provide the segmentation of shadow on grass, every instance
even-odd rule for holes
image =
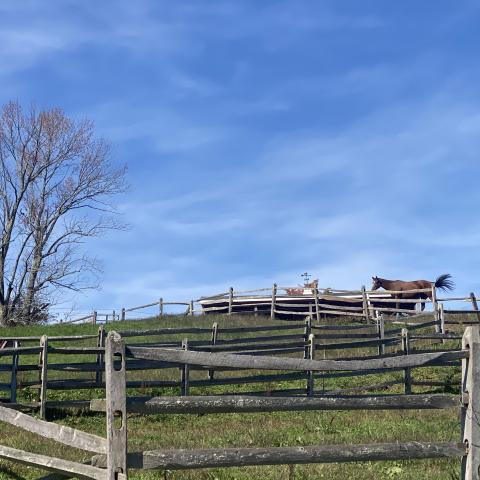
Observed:
[[[79,409],[71,409],[51,408],[47,408],[46,420],[51,421],[58,420],[62,420],[66,418],[71,418],[73,415],[78,417],[79,416],[87,418],[93,417],[97,417],[101,414],[99,412],[91,411],[85,408]]]
[[[19,480],[25,480],[25,477],[19,475],[13,471],[9,468],[1,466],[0,467],[0,479]]]

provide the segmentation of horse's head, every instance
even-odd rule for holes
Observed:
[[[371,290],[376,290],[382,287],[382,283],[380,278],[377,276],[372,276],[372,285]]]

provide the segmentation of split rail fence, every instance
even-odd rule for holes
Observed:
[[[369,322],[381,315],[391,316],[406,315],[412,316],[421,315],[427,305],[431,305],[431,312],[438,317],[440,304],[449,302],[464,303],[471,305],[471,310],[461,309],[445,309],[445,313],[454,314],[475,313],[480,322],[480,312],[475,294],[471,292],[469,296],[445,297],[438,297],[436,287],[399,291],[390,291],[384,290],[368,291],[364,285],[358,290],[341,290],[328,288],[308,287],[284,287],[274,284],[271,288],[243,291],[236,291],[231,287],[228,292],[221,293],[210,297],[204,297],[196,301],[200,303],[203,314],[222,313],[229,314],[266,314],[274,318],[288,319],[305,317],[307,315],[313,316],[319,322],[324,318],[342,316],[361,318]]]
[[[312,359],[320,357],[351,358],[377,358],[446,351],[455,348],[461,337],[460,333],[447,330],[447,321],[437,322],[432,318],[425,321],[410,321],[399,326],[392,322],[385,322],[381,315],[374,324],[322,325],[312,323],[311,317],[303,322],[290,322],[277,325],[220,328],[216,321],[211,327],[166,328],[146,330],[128,330],[119,332],[126,341],[136,347],[148,347],[181,348],[187,351],[215,353],[234,353],[238,355],[261,356],[281,355]],[[25,337],[7,338],[12,347],[0,349],[0,371],[3,381],[0,388],[9,395],[3,399],[17,408],[37,408],[44,419],[48,407],[83,407],[88,404],[88,398],[84,400],[75,399],[56,401],[49,399],[49,391],[105,389],[104,365],[106,329],[101,325],[97,335],[87,335],[56,337]],[[158,387],[179,389],[182,395],[188,395],[191,388],[210,388],[229,385],[263,384],[265,389],[246,393],[275,395],[315,393],[315,381],[321,380],[323,393],[333,393],[325,386],[329,373],[296,372],[253,375],[249,371],[242,375],[229,369],[208,369],[206,378],[202,376],[202,369],[194,367],[177,371],[168,364],[131,358],[127,360],[127,369],[131,372],[126,387],[133,389]],[[391,387],[403,383],[405,392],[411,392],[413,387],[448,387],[455,379],[450,379],[446,385],[438,381],[415,380],[407,368],[402,379],[390,379],[382,385],[363,384],[342,391],[365,391]],[[271,386],[272,382],[301,380],[294,388],[280,390]],[[32,400],[25,402],[25,389],[29,390]],[[359,373],[344,372],[343,377],[357,376]],[[91,343],[81,347],[81,342]]]
[[[426,306],[431,306],[430,312],[439,317],[440,304],[455,302],[455,306],[462,303],[470,305],[472,309],[445,308],[446,314],[461,314],[474,313],[480,322],[480,312],[476,296],[472,291],[468,296],[446,297],[437,297],[436,287],[403,291],[369,291],[364,286],[358,290],[343,290],[313,287],[284,287],[274,284],[272,287],[245,291],[237,291],[232,288],[228,291],[211,296],[189,301],[165,301],[162,297],[157,301],[133,307],[92,312],[62,323],[107,323],[135,318],[141,311],[140,318],[159,316],[169,313],[168,306],[185,307],[184,315],[213,314],[244,314],[265,315],[280,319],[300,319],[310,315],[319,322],[323,319],[340,316],[365,319],[369,323],[380,316],[421,315]]]
[[[456,457],[461,461],[462,480],[479,480],[480,454],[480,428],[477,416],[480,405],[480,335],[478,327],[468,327],[462,337],[462,349],[377,358],[341,360],[243,355],[221,352],[189,351],[181,348],[128,345],[118,332],[110,332],[102,349],[106,387],[106,400],[92,400],[90,406],[93,411],[106,411],[106,438],[40,420],[4,407],[0,407],[0,420],[58,442],[95,453],[91,466],[7,447],[0,447],[0,457],[57,472],[63,475],[89,479],[128,480],[128,469],[181,469],[259,465],[295,464]],[[398,442],[390,444],[342,445],[326,445],[272,448],[235,448],[180,450],[159,450],[127,453],[127,412],[148,414],[254,412],[321,410],[441,409],[454,407],[461,408],[462,438],[457,442]],[[460,395],[434,394],[407,394],[356,396],[325,395],[269,397],[259,397],[242,394],[236,395],[161,397],[127,397],[127,363],[133,360],[178,368],[185,373],[192,369],[211,370],[234,369],[249,369],[297,373],[308,372],[309,379],[319,374],[341,375],[346,372],[357,374],[379,371],[409,370],[437,366],[450,366],[462,361],[462,377],[460,383]]]
[[[464,335],[462,349],[449,352],[415,354],[403,357],[361,360],[315,360],[184,351],[180,349],[172,349],[126,346],[120,335],[110,332],[107,341],[106,358],[107,400],[93,400],[91,406],[92,410],[106,412],[108,453],[93,456],[93,466],[107,468],[108,478],[114,478],[115,472],[120,472],[127,477],[129,469],[183,469],[262,465],[297,464],[455,457],[461,461],[462,479],[478,479],[480,463],[480,428],[476,415],[479,402],[478,395],[480,375],[480,337],[478,328],[469,327]],[[148,414],[201,413],[239,413],[308,410],[395,409],[443,409],[457,406],[462,409],[462,438],[457,442],[400,442],[389,444],[336,445],[266,448],[236,448],[177,450],[157,450],[133,453],[127,452],[127,412]],[[447,395],[404,395],[356,397],[341,397],[335,396],[262,398],[242,395],[230,396],[163,397],[126,398],[126,360],[130,357],[145,360],[152,360],[191,367],[214,368],[237,368],[323,372],[363,371],[414,368],[448,364],[462,359],[462,397]],[[120,416],[119,426],[115,427],[115,416]]]

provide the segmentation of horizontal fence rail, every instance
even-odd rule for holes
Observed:
[[[449,395],[422,395],[371,396],[360,398],[323,397],[319,398],[299,397],[283,398],[259,397],[238,395],[232,396],[201,396],[179,397],[127,397],[127,411],[132,413],[155,414],[201,414],[224,413],[244,413],[284,411],[327,410],[378,410],[401,409],[441,409],[457,407],[461,407],[461,399]],[[93,411],[105,411],[106,405],[105,400],[91,400],[90,409]]]
[[[459,442],[440,442],[436,443],[418,442],[407,442],[403,443],[350,445],[336,445],[314,446],[259,448],[196,449],[192,450],[170,450],[148,451],[141,454],[130,454],[129,459],[129,468],[150,470],[155,469],[174,470],[187,469],[231,467],[294,464],[329,463],[369,461],[404,460],[436,458],[463,457],[467,452],[465,445]],[[95,466],[106,466],[106,460],[105,456],[95,456],[92,460]]]
[[[54,457],[29,452],[5,446],[0,446],[0,458],[1,458],[26,465],[45,469],[45,470],[58,473],[63,476],[59,478],[75,478],[101,480],[108,480],[105,471],[98,467],[82,464]],[[116,477],[122,480],[127,477],[120,475]]]
[[[65,426],[43,421],[8,408],[0,407],[0,420],[19,428],[36,434],[44,438],[48,438],[68,446],[102,454],[108,454],[108,443],[106,439],[98,436]],[[27,465],[41,468],[64,475],[87,479],[107,480],[105,471],[96,467],[54,457],[29,452],[5,446],[0,446],[0,458]]]
[[[181,364],[198,365],[212,367],[228,367],[272,370],[313,371],[334,371],[357,370],[387,369],[416,367],[448,364],[449,362],[466,358],[468,352],[463,350],[435,353],[412,354],[407,356],[383,358],[366,360],[311,360],[276,357],[248,356],[220,353],[209,353],[177,350],[171,349],[127,346],[126,353],[133,358],[148,360],[157,360],[175,364]]]
[[[0,406],[0,421],[5,422],[33,433],[35,433],[45,438],[53,439],[63,444],[94,452],[103,453],[107,453],[107,443],[105,439],[92,434],[87,433],[65,426],[43,421],[5,407]]]

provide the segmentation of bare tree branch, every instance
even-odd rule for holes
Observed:
[[[35,312],[61,289],[79,291],[97,283],[98,271],[96,262],[82,253],[81,245],[87,238],[99,236],[105,230],[123,228],[111,199],[125,190],[125,168],[115,168],[110,161],[110,146],[105,140],[95,138],[93,123],[87,120],[72,121],[58,108],[38,111],[33,105],[27,112],[16,102],[10,102],[3,107],[0,116],[0,323],[35,321]]]

